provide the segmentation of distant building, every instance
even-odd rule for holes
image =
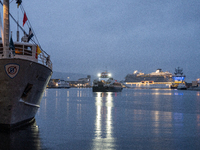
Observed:
[[[50,79],[49,84],[48,82],[47,88],[61,88],[76,87],[91,87],[91,76],[89,75],[88,74],[87,78],[81,78],[77,80],[79,81],[68,81],[57,79]]]
[[[47,88],[69,88],[70,87],[68,82],[63,80],[57,79],[50,79],[49,84],[48,82]]]
[[[48,83],[47,87],[57,87],[58,85],[58,81],[61,79],[50,79],[49,83]]]
[[[89,75],[88,74],[87,78],[81,78],[77,80],[79,81],[68,81],[68,82],[71,88],[72,87],[91,87],[91,76]]]

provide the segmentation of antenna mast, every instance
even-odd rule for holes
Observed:
[[[9,0],[4,0],[3,3],[3,40],[4,38],[3,42],[4,40],[3,49],[3,58],[8,58],[10,57],[9,44]]]
[[[18,9],[18,14],[17,27],[17,42],[19,42],[19,11]]]

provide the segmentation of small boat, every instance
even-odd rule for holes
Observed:
[[[56,79],[50,79],[49,84],[48,82],[47,88],[70,88],[70,86],[68,82],[64,80]]]
[[[29,25],[29,34],[25,32],[25,31],[13,17],[9,12],[10,7],[20,7],[24,16],[23,23],[24,25],[28,19],[22,5],[22,0],[17,1],[17,5],[15,4],[11,6],[12,1],[7,0],[3,0],[3,3],[1,0],[0,2],[3,6],[3,30],[1,30],[2,37],[0,40],[0,98],[0,127],[11,129],[15,127],[18,127],[31,122],[35,120],[34,118],[39,108],[43,93],[49,81],[52,74],[52,63],[50,59],[50,55],[43,51],[36,38],[36,41],[34,40],[36,36],[33,30],[32,31]],[[19,39],[19,31],[17,31],[17,40],[13,42],[12,37],[12,32],[10,32],[10,16],[16,23],[18,28],[20,28],[24,34],[20,42]]]
[[[199,79],[196,80],[198,81],[192,81],[192,86],[189,87],[188,90],[196,91],[200,91],[200,86]]]
[[[177,87],[178,90],[187,90],[187,88],[184,83],[180,83]]]
[[[93,92],[121,92],[123,88],[121,84],[121,83],[118,82],[112,78],[110,73],[105,71],[98,75],[99,77],[99,78],[93,81]]]

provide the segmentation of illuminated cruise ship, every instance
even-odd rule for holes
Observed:
[[[125,78],[124,85],[131,88],[171,88],[172,82],[173,84],[173,78],[172,80],[173,74],[167,71],[165,72],[162,71],[162,69],[157,69],[156,71],[149,74],[145,74],[136,70],[133,74],[128,74]]]

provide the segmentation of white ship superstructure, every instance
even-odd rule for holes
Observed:
[[[168,72],[169,71],[163,72],[162,69],[157,69],[156,71],[149,74],[145,74],[136,70],[133,74],[128,74],[125,78],[124,84],[128,87],[137,88],[170,88],[172,84],[172,73]]]

